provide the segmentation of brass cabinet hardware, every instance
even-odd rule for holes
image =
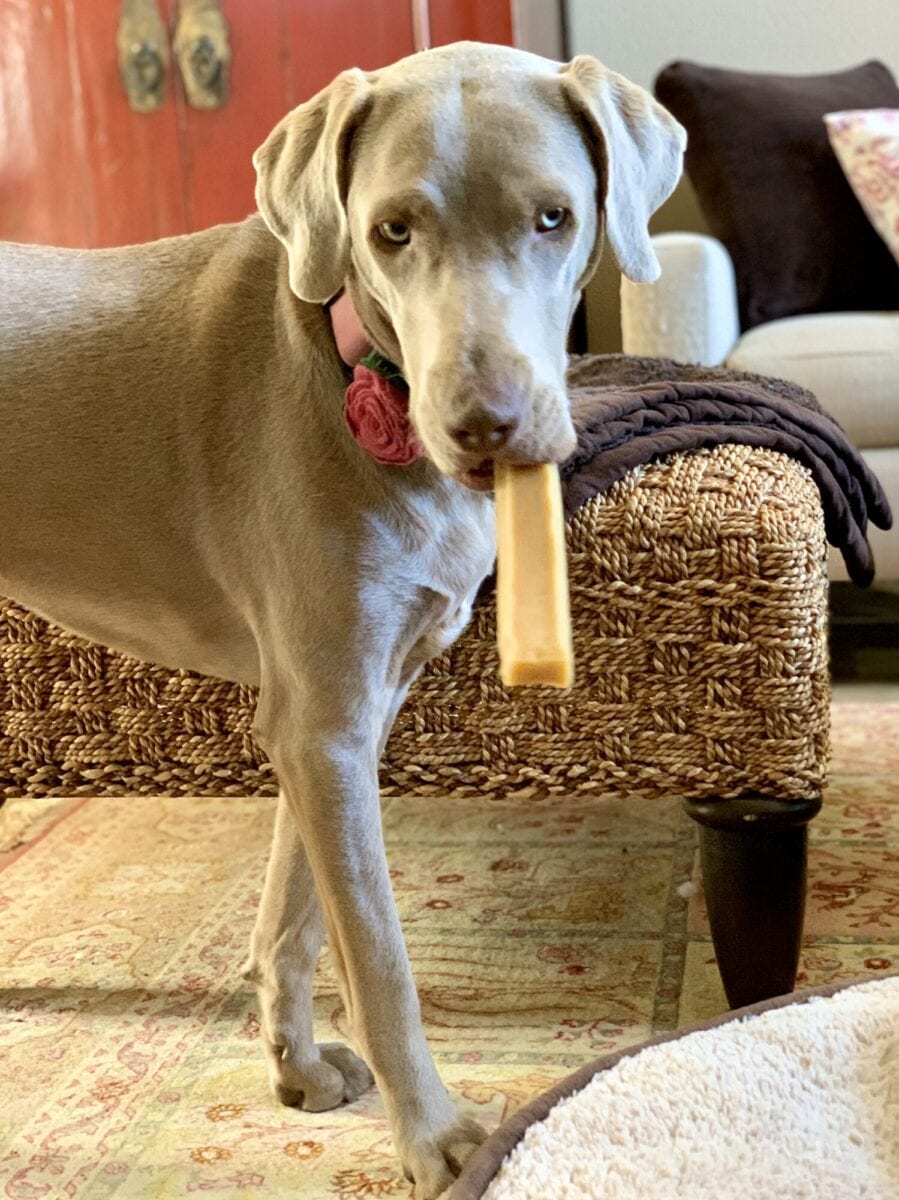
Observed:
[[[217,0],[181,0],[174,38],[174,50],[181,73],[187,100],[196,109],[212,109],[220,107],[227,101],[229,90],[231,54],[228,26]]]
[[[167,31],[158,9],[156,0],[123,0],[117,35],[119,70],[129,105],[136,112],[149,113],[158,109],[164,102],[168,61]]]

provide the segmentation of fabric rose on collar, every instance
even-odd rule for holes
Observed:
[[[423,449],[415,435],[409,416],[408,388],[397,368],[379,355],[371,354],[355,366],[353,381],[346,390],[344,412],[347,425],[360,446],[377,461],[383,464],[401,466],[409,465],[424,455]]]

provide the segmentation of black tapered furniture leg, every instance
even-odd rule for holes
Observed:
[[[795,982],[804,920],[807,865],[807,823],[820,811],[821,799],[787,801],[758,796],[747,796],[732,800],[685,801],[685,810],[700,826],[700,846],[706,902],[719,969],[729,1003],[734,1009],[792,991]]]

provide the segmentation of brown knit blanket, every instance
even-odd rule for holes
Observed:
[[[891,528],[891,511],[881,486],[839,424],[820,405],[812,394],[792,382],[724,369],[682,364],[668,359],[607,355],[572,357],[568,377],[573,414],[579,434],[578,450],[562,468],[566,512],[569,516],[594,495],[603,492],[634,467],[668,454],[731,442],[764,447],[790,455],[809,468],[821,493],[827,540],[841,550],[851,579],[860,586],[869,586],[874,576],[874,561],[866,536],[869,520],[882,529]]]

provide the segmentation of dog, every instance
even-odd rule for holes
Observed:
[[[411,56],[378,71],[349,70],[282,120],[255,154],[258,212],[243,222],[140,246],[87,252],[5,244],[0,252],[0,591],[67,629],[144,660],[259,686],[254,734],[273,762],[280,788],[273,845],[246,972],[257,988],[270,1083],[280,1101],[316,1112],[354,1099],[377,1080],[400,1158],[420,1197],[433,1198],[447,1187],[485,1133],[456,1110],[431,1060],[394,903],[380,828],[377,765],[392,722],[421,666],[461,633],[495,553],[490,473],[492,462],[562,462],[577,445],[565,388],[566,337],[580,294],[597,264],[604,233],[625,276],[647,282],[659,274],[646,223],[679,180],[684,131],[647,93],[587,55],[563,65],[508,47],[461,43]],[[350,433],[341,409],[348,380],[325,307],[341,292],[352,300],[368,342],[401,370],[409,386],[409,417],[424,455],[409,466],[385,466],[366,454]],[[325,935],[338,974],[356,1052],[312,1038],[312,978]]]

